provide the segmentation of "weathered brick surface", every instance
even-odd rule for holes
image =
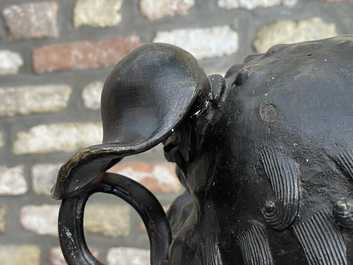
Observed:
[[[0,50],[0,75],[16,74],[19,70],[22,65],[23,65],[23,61],[22,57],[18,53],[8,50]]]
[[[338,34],[335,24],[331,23],[324,22],[321,18],[316,17],[308,19],[297,21],[285,20],[276,22],[265,26],[258,31],[256,41],[255,39],[254,45],[258,52],[266,52],[270,48],[275,45],[280,44],[286,44],[320,39],[332,37]]]
[[[0,131],[0,149],[4,146],[5,142],[4,141],[4,136],[3,131]]]
[[[157,0],[159,1],[151,0],[140,0],[140,9],[143,15],[147,17],[147,18],[151,20],[155,20],[160,19],[166,16],[183,15],[187,15],[190,8],[192,8],[194,4],[194,0]]]
[[[129,177],[145,186],[153,192],[162,193],[173,193],[180,192],[181,188],[179,181],[176,176],[175,172],[175,168],[173,164],[165,163],[155,164],[151,164],[140,162],[123,162],[119,163],[109,170],[110,172],[119,173],[128,177]]]
[[[251,10],[257,8],[271,7],[274,6],[282,4],[282,5],[291,7],[295,5],[296,4],[298,0],[218,0],[218,5],[223,8],[229,9],[236,8],[243,8]]]
[[[56,248],[51,248],[49,252],[49,261],[50,265],[67,265],[66,261],[65,260],[61,250],[60,247],[54,247]],[[95,249],[90,248],[90,250],[95,257],[99,257],[99,252]]]
[[[42,85],[40,86],[31,86],[9,87],[0,87],[0,116],[6,116],[25,115],[33,113],[50,112],[54,112],[59,111],[63,109],[67,106],[69,98],[71,94],[71,88],[66,85]]]
[[[322,2],[327,3],[352,3],[353,1],[351,0],[321,0]]]
[[[87,85],[84,89],[82,93],[82,98],[86,107],[90,109],[97,110],[100,108],[101,93],[102,93],[103,86],[103,82],[99,81],[95,81]]]
[[[4,265],[40,265],[40,250],[38,246],[32,245],[1,245],[0,248],[0,256],[1,264]]]
[[[0,0],[0,143],[0,200],[0,265],[67,265],[58,247],[57,226],[58,203],[49,198],[49,193],[55,181],[60,165],[79,149],[89,145],[101,143],[102,133],[99,117],[100,97],[104,80],[114,65],[129,52],[143,42],[167,42],[186,49],[195,55],[206,72],[224,74],[232,64],[241,62],[246,55],[256,52],[264,52],[273,45],[330,37],[339,33],[353,33],[353,9],[352,0],[137,0]],[[109,265],[138,265],[149,264],[148,240],[143,223],[131,207],[122,201],[108,196],[98,195],[89,200],[85,218],[88,246],[93,249],[99,247],[103,263]],[[157,195],[165,209],[183,189],[175,174],[173,165],[166,163],[159,147],[122,161],[112,169],[139,182]],[[120,247],[110,249],[112,243]]]
[[[25,206],[21,209],[20,216],[20,220],[21,224],[24,228],[28,230],[36,233],[40,235],[50,235],[57,236],[58,232],[57,225],[58,214],[59,210],[59,206],[55,205],[29,205]]]
[[[32,171],[32,183],[33,189],[35,193],[49,196],[51,191],[51,189],[54,185],[55,184],[57,175],[61,164],[37,164],[32,167],[31,173]]]
[[[46,2],[37,2],[14,5],[8,7],[3,10],[3,14],[7,27],[12,38],[16,39],[27,38],[55,37],[58,35],[57,15],[58,11],[58,3],[54,1]]]
[[[126,55],[133,49],[140,45],[140,39],[136,36],[131,36],[129,37],[119,37],[97,41],[85,41],[50,45],[34,49],[33,54],[33,68],[36,73],[52,72],[60,70],[81,69],[94,69],[108,66],[116,64],[120,59]]]
[[[121,20],[121,15],[120,11],[122,4],[123,0],[77,0],[74,11],[74,23],[76,27],[82,26],[84,25],[96,27],[107,27],[117,25]]]
[[[130,210],[127,205],[110,204],[88,203],[85,212],[85,219],[84,226],[86,231],[103,235],[111,237],[126,236],[130,235]]]
[[[13,167],[0,166],[0,195],[20,195],[26,193],[28,189],[24,174],[24,169],[22,165],[17,166]]]
[[[236,52],[238,49],[238,33],[233,30],[228,26],[214,26],[216,27],[206,28],[180,29],[163,32],[158,32],[153,42],[159,42],[168,43],[184,48],[199,59],[229,55]]]
[[[38,125],[33,127],[26,131],[22,131],[18,132],[13,148],[14,154],[22,154],[45,153],[56,152],[60,151],[65,152],[72,152],[87,146],[100,143],[102,139],[102,129],[97,123],[60,123],[58,124]]]
[[[7,207],[5,206],[0,206],[0,231],[1,233],[5,232],[6,226],[7,211]]]
[[[108,265],[149,265],[150,263],[150,255],[149,250],[143,249],[131,248],[127,248],[122,247],[118,248],[113,248],[108,251],[107,257]]]
[[[50,265],[67,265],[60,247],[54,247],[56,248],[51,248],[49,252],[49,261]]]
[[[85,231],[111,237],[126,236],[130,234],[130,211],[127,206],[115,204],[113,205],[93,203],[88,203],[85,212],[85,221],[84,223]],[[47,235],[58,236],[57,224],[59,207],[58,205],[28,205],[21,208],[20,221],[22,226],[26,229],[40,235]]]

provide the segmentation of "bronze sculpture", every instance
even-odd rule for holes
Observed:
[[[119,63],[106,80],[102,96],[103,144],[89,147],[76,154],[61,168],[53,196],[62,200],[59,219],[59,234],[64,255],[69,265],[100,264],[90,253],[85,243],[82,225],[83,212],[86,200],[92,193],[100,191],[117,195],[127,201],[139,212],[147,228],[151,244],[151,264],[158,265],[204,264],[287,265],[344,265],[353,264],[353,42],[353,36],[348,35],[329,39],[274,47],[264,54],[249,56],[242,65],[232,66],[225,76],[215,75],[207,76],[190,54],[179,48],[164,44],[148,44],[137,49]],[[137,183],[123,176],[104,172],[124,157],[148,150],[159,143],[163,143],[166,159],[177,163],[177,174],[186,191],[173,204],[166,217],[160,205],[150,192]]]

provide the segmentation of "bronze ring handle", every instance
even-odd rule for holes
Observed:
[[[146,227],[150,243],[151,265],[163,265],[167,264],[168,256],[168,251],[171,240],[171,234],[169,224],[162,206],[152,193],[140,184],[122,175],[110,173],[105,173],[102,182],[97,184],[93,189],[85,193],[81,193],[77,196],[63,199],[59,213],[59,222],[58,224],[60,245],[67,263],[70,265],[104,265],[95,258],[89,250],[86,243],[83,226],[84,210],[88,198],[93,194],[99,192],[111,194],[123,199],[133,207],[138,213],[142,219]]]

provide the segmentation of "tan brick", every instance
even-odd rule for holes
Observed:
[[[57,248],[51,248],[49,252],[49,261],[50,265],[67,265],[67,264],[64,257],[60,247],[55,247]]]
[[[108,251],[107,258],[108,265],[149,265],[150,263],[150,255],[149,250],[144,249],[132,248],[120,247],[118,248],[113,248]]]
[[[84,89],[82,93],[82,96],[84,103],[85,106],[90,109],[97,110],[100,108],[101,95],[103,88],[103,82],[99,81],[95,81],[87,85]]]
[[[86,231],[112,237],[123,236],[128,236],[130,232],[130,211],[129,207],[125,205],[109,204],[88,203],[86,208],[85,215],[85,219],[84,224]]]
[[[175,172],[175,168],[173,164],[169,163],[150,164],[142,162],[123,162],[119,163],[110,169],[109,172],[118,173],[128,177],[140,183],[153,192],[160,193],[169,193],[173,192],[175,193],[181,191],[181,186],[179,181],[176,176]]]
[[[352,3],[353,1],[353,0],[321,0],[322,2],[327,3]]]
[[[5,144],[4,134],[1,130],[0,132],[0,148],[2,148]]]
[[[8,29],[11,37],[15,39],[20,39],[48,37],[54,37],[58,35],[57,15],[58,11],[58,6],[57,2],[52,1],[48,2],[26,3],[24,4],[14,5],[7,7],[3,10],[3,15]]]
[[[35,233],[42,235],[48,235],[57,236],[58,234],[57,222],[58,218],[59,206],[57,205],[28,205],[23,207],[22,208],[20,214],[20,221],[22,226],[26,229]]]
[[[16,154],[50,153],[51,152],[71,152],[76,151],[80,148],[87,147],[87,146],[100,143],[102,139],[102,130],[100,125],[96,123],[60,123],[56,124],[47,124],[37,125],[31,128],[27,131],[21,131],[17,133],[13,148],[13,152]]]
[[[157,0],[159,1],[153,0],[140,0],[140,7],[142,14],[151,20],[155,20],[160,19],[166,16],[184,15],[188,14],[189,9],[193,7],[194,3],[194,0]]]
[[[42,85],[40,86],[31,86],[9,87],[0,87],[0,116],[4,116],[27,115],[33,113],[52,112],[59,111],[63,109],[67,106],[71,93],[71,88],[66,85]]]
[[[1,265],[39,265],[40,263],[40,250],[37,246],[31,245],[0,245],[0,255]]]
[[[33,52],[33,67],[35,72],[38,73],[51,72],[60,70],[81,69],[94,69],[108,66],[116,64],[120,59],[126,55],[133,49],[140,45],[140,39],[136,36],[132,36],[128,37],[119,37],[97,41],[83,41],[70,43],[56,44],[46,46],[34,49]]]
[[[175,30],[158,32],[153,42],[160,42],[172,44],[182,48],[193,54],[196,58],[201,59],[229,55],[238,51],[239,46],[239,42],[238,33],[233,30],[229,26],[225,25],[226,26],[216,26],[208,28],[175,29]]]
[[[24,194],[26,193],[28,189],[24,174],[24,169],[22,165],[19,165],[14,167],[0,166],[0,195],[19,195]]]
[[[74,23],[77,28],[84,25],[96,27],[107,27],[116,25],[120,23],[121,19],[121,15],[120,11],[122,4],[123,0],[77,0],[74,11]]]
[[[283,4],[282,5],[291,7],[295,5],[296,4],[298,0],[218,0],[218,5],[223,8],[229,9],[236,8],[243,8],[251,10],[257,8],[263,8],[270,7]]]
[[[317,40],[332,37],[338,34],[335,24],[324,22],[320,17],[316,17],[312,18],[298,21],[288,20],[277,21],[277,22],[267,25],[263,27],[257,32],[257,36],[254,45],[257,51],[262,53],[266,51],[273,46],[279,44],[286,44]]]
[[[0,75],[17,74],[20,68],[23,64],[23,60],[19,53],[7,50],[0,50]]]
[[[51,248],[49,252],[49,259],[50,265],[67,265],[66,261],[65,260],[61,250],[60,247],[54,247],[56,248]],[[90,250],[95,257],[99,257],[99,254],[97,250],[95,249],[91,249],[90,247]]]
[[[5,232],[6,226],[6,221],[7,211],[7,207],[5,206],[0,206],[0,232]]]
[[[37,194],[41,194],[49,196],[50,194],[51,189],[54,185],[56,181],[58,172],[61,165],[62,164],[37,164],[32,167],[32,181],[33,189]]]
[[[85,209],[84,225],[85,231],[111,237],[124,236],[128,236],[130,232],[130,210],[128,206],[124,205],[112,204],[88,203]],[[58,236],[57,223],[58,219],[59,205],[48,205],[29,205],[22,207],[20,217],[21,226],[28,230],[41,235],[47,235]]]

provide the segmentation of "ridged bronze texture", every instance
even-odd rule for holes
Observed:
[[[274,264],[268,240],[264,228],[259,225],[255,224],[251,224],[249,228],[245,231],[241,232],[238,237],[238,242],[241,249],[244,265],[270,265]]]
[[[200,244],[201,248],[201,256],[202,264],[209,265],[220,265],[224,264],[222,262],[220,250],[217,241],[212,237],[205,240],[207,241],[203,244]]]
[[[266,222],[274,228],[274,229],[281,230],[288,228],[293,222],[298,214],[299,206],[299,188],[300,174],[299,165],[293,160],[271,148],[267,148],[261,152],[261,161],[266,175],[269,179],[275,198],[274,204],[272,207],[266,206],[263,212]]]
[[[338,147],[336,151],[334,156],[331,157],[337,165],[342,172],[351,180],[353,181],[353,156],[352,152],[348,151],[344,148],[340,147]]]
[[[333,215],[337,224],[342,227],[349,229],[353,229],[353,199],[349,198],[342,198],[334,204],[333,211]],[[331,159],[335,162],[339,170],[346,176],[349,182],[353,181],[353,156],[352,152],[343,147],[337,146],[337,147],[333,155],[330,155]]]
[[[299,241],[305,253],[309,265],[344,265],[348,264],[347,261],[346,247],[341,233],[334,224],[334,221],[327,211],[318,212],[308,219],[293,226],[293,230]]]

